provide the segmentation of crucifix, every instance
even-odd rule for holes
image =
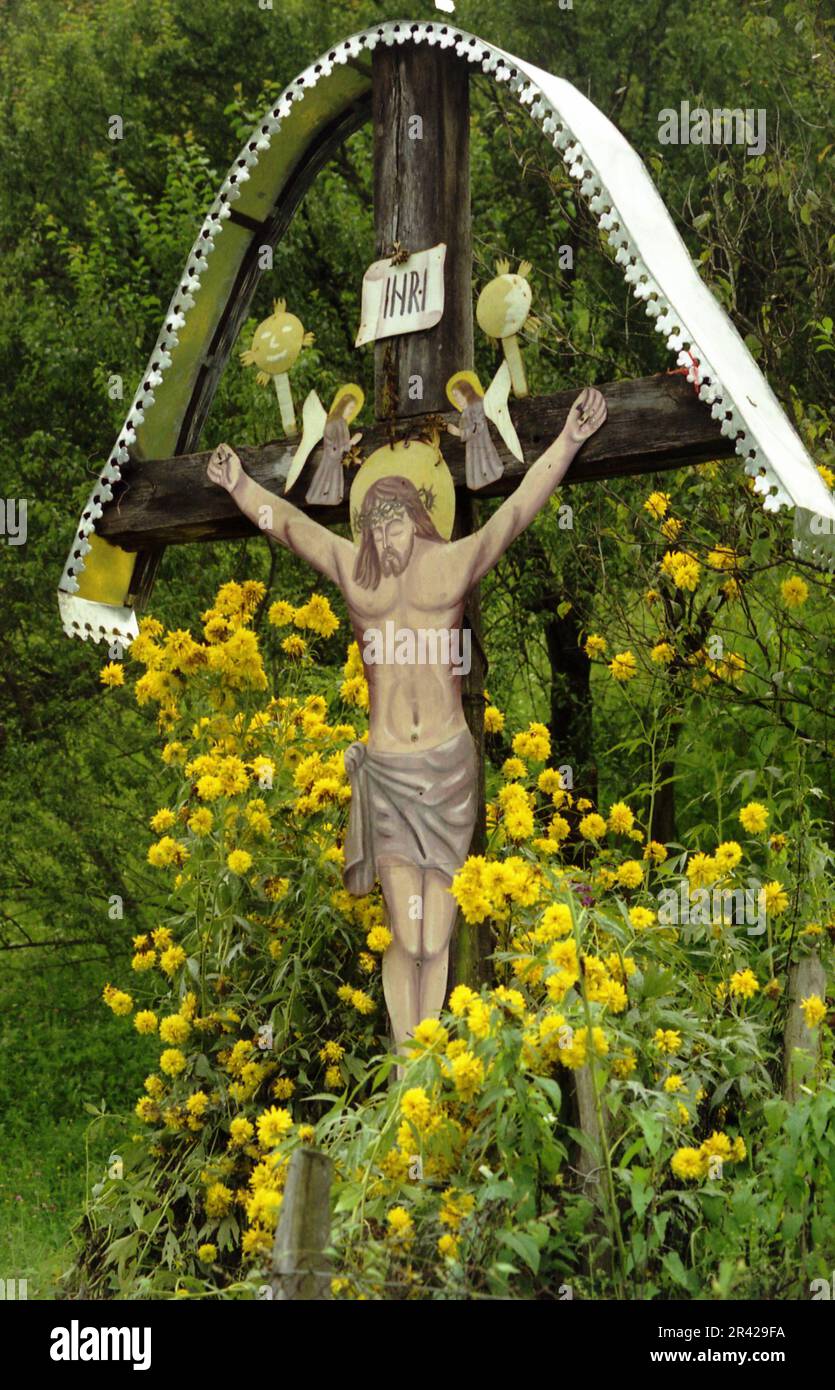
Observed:
[[[241,513],[340,587],[364,662],[369,688],[369,735],[345,752],[353,796],[345,848],[344,882],[349,891],[365,895],[379,879],[393,939],[383,959],[383,985],[396,1048],[401,1048],[419,1021],[440,1013],[447,988],[449,948],[457,910],[449,885],[467,857],[483,808],[481,689],[464,690],[460,654],[465,608],[478,583],[550,498],[580,447],[605,424],[606,406],[601,392],[587,387],[572,405],[563,428],[483,528],[473,529],[468,509],[453,538],[444,538],[419,491],[415,463],[426,454],[417,444],[379,450],[380,465],[357,505],[356,545],[248,476],[237,454],[225,443],[215,450],[207,466],[208,479],[224,488]],[[394,244],[415,249],[444,242],[448,272],[443,319],[435,328],[386,338],[376,344],[377,406],[393,427],[410,418],[408,402],[417,400],[424,411],[443,408],[447,379],[473,367],[472,276],[468,174],[468,81],[458,59],[419,51],[379,55],[374,81],[375,203],[379,254]],[[390,627],[415,637],[411,660],[388,659],[369,639]],[[422,665],[416,645],[425,634],[446,635],[446,659]],[[408,138],[417,117],[422,139]]]
[[[484,843],[483,685],[478,583],[561,483],[667,468],[733,454],[734,440],[711,418],[682,377],[667,375],[515,401],[512,416],[526,462],[504,444],[496,444],[500,468],[484,467],[478,480],[485,495],[507,498],[484,526],[478,528],[467,483],[467,437],[482,430],[480,389],[473,368],[472,260],[469,185],[469,72],[467,63],[452,51],[408,44],[376,47],[371,59],[376,240],[379,257],[445,245],[443,317],[434,327],[382,339],[375,346],[376,425],[363,433],[363,454],[383,453],[397,436],[428,440],[439,421],[452,428],[442,443],[457,498],[454,533],[445,536],[434,523],[412,478],[407,447],[387,472],[366,489],[356,513],[356,545],[331,529],[349,514],[345,502],[325,507],[305,499],[306,475],[295,483],[286,499],[277,490],[288,476],[296,442],[194,453],[211,388],[197,387],[201,403],[181,430],[182,448],[174,458],[144,458],[98,520],[96,541],[141,554],[130,588],[137,600],[146,597],[163,546],[174,543],[252,534],[267,511],[271,534],[341,587],[357,637],[394,619],[400,628],[472,633],[474,661],[466,677],[448,667],[368,664],[371,703],[368,745],[354,745],[346,757],[354,791],[346,848],[346,884],[359,893],[380,879],[396,938],[383,976],[396,1042],[400,1045],[420,1018],[440,1010],[447,985],[447,958],[455,913],[448,883],[469,852],[480,852]],[[489,944],[482,932],[461,932],[456,950],[456,979],[478,983]],[[251,269],[241,281],[234,312],[215,334],[227,351],[258,281]],[[203,379],[210,382],[218,367],[209,362]]]

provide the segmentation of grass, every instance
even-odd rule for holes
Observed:
[[[30,970],[0,957],[0,1268],[0,1279],[27,1279],[29,1299],[57,1297],[56,1280],[72,1260],[71,1230],[83,1208],[89,1147],[90,1183],[101,1177],[117,1133],[117,1121],[94,1121],[84,1104],[100,1107],[103,1100],[109,1113],[130,1110],[151,1064],[146,1040],[131,1036],[101,1003],[101,990],[107,974],[107,962],[69,962],[53,955]]]

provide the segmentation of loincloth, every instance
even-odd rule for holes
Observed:
[[[422,869],[437,869],[451,879],[466,860],[476,819],[478,767],[475,743],[467,728],[445,743],[429,750],[403,754],[376,754],[358,741],[345,750],[345,764],[352,790],[348,831],[345,842],[343,880],[347,890],[358,897],[371,891],[380,862],[408,863]]]

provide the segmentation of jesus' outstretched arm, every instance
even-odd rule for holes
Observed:
[[[519,486],[502,504],[482,528],[454,544],[450,558],[466,589],[470,588],[490,570],[516,537],[525,530],[559,485],[579,449],[603,424],[608,416],[603,394],[588,386],[571,406],[563,431],[528,470]]]
[[[238,507],[255,525],[305,560],[337,585],[343,585],[354,564],[355,548],[351,543],[313,520],[293,505],[255,482],[244,470],[238,457],[228,445],[221,443],[212,455],[207,470],[210,479],[227,490]]]

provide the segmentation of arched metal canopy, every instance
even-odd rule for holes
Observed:
[[[423,43],[451,49],[510,90],[557,149],[615,252],[626,280],[694,383],[693,357],[699,361],[699,395],[736,447],[768,510],[796,507],[795,550],[829,567],[834,563],[835,501],[733,324],[699,277],[694,264],[639,156],[608,118],[569,83],[449,24],[401,21],[381,24],[338,43],[296,78],[258,124],[229,171],[195,241],[123,427],[85,507],[59,586],[59,607],[67,635],[130,642],[138,629],[130,604],[136,557],[95,536],[96,524],[127,464],[188,452],[196,446],[222,370],[247,312],[260,272],[257,261],[259,248],[280,241],[306,189],[338,144],[369,118],[372,50],[379,44]]]

